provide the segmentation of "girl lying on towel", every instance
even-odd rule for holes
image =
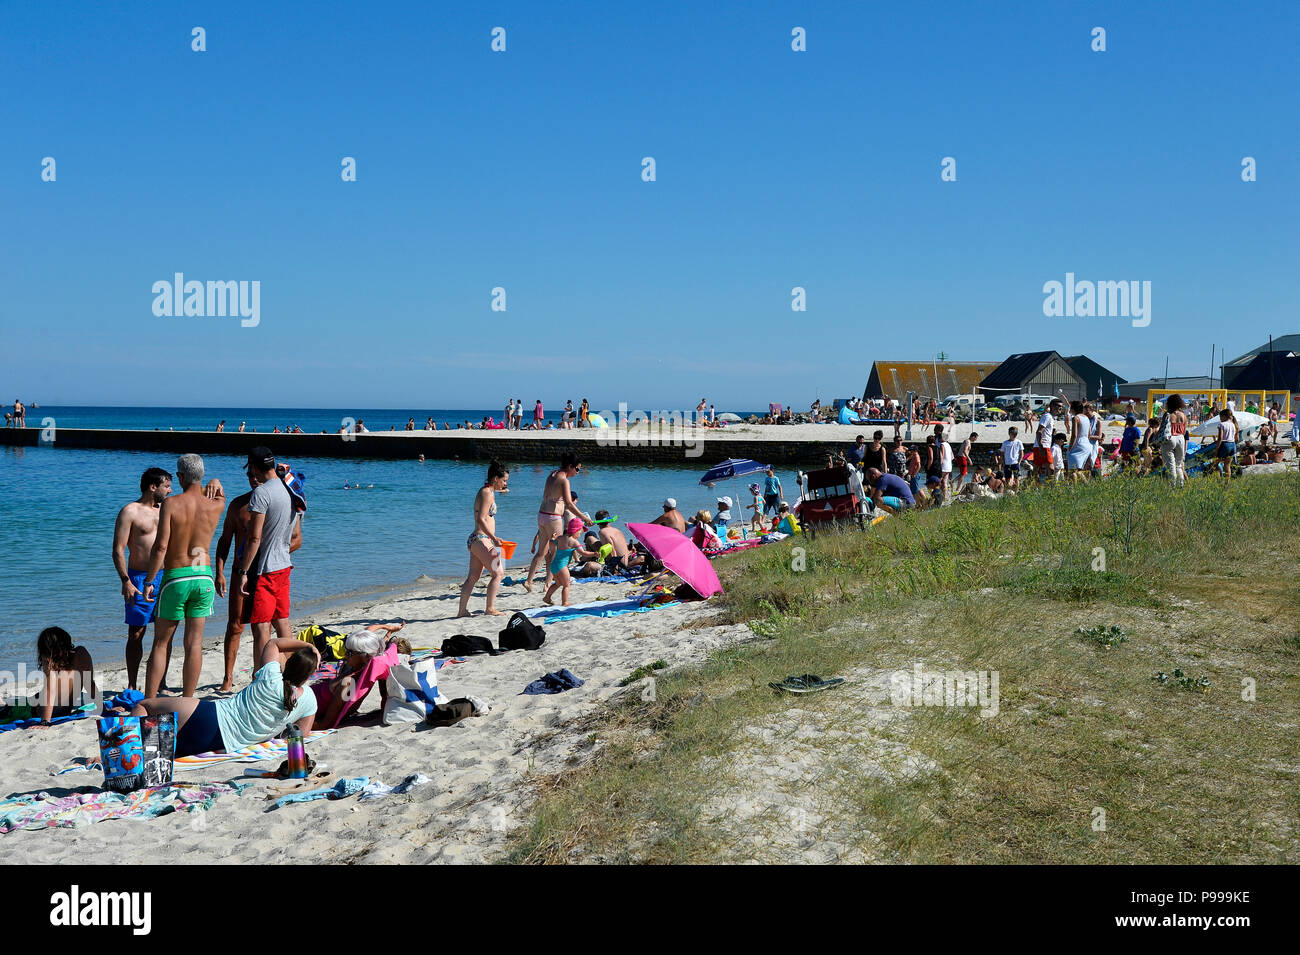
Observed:
[[[228,698],[201,700],[193,698],[148,698],[134,708],[133,715],[139,716],[175,713],[177,718],[176,758],[209,752],[233,752],[272,738],[289,723],[296,722],[305,735],[311,731],[317,707],[316,696],[305,687],[321,661],[315,646],[291,638],[276,638],[265,647],[252,683]]]

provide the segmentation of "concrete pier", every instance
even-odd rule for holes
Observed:
[[[723,429],[633,430],[595,429],[534,431],[476,430],[383,432],[345,435],[340,434],[88,429],[59,428],[51,433],[36,427],[0,430],[0,446],[211,454],[244,455],[254,446],[265,445],[284,459],[310,457],[412,460],[422,454],[429,459],[485,461],[495,457],[505,462],[556,462],[564,451],[574,451],[586,462],[708,467],[727,458],[747,458],[784,467],[814,467],[824,463],[827,454],[844,452],[863,429],[829,424],[785,426],[736,426]],[[981,466],[992,463],[992,456],[1006,436],[1001,426],[973,446],[974,463]],[[969,426],[958,425],[952,438],[959,443]],[[910,443],[923,444],[925,433],[917,427]],[[893,429],[885,429],[887,444]]]

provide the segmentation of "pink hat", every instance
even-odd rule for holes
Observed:
[[[567,531],[570,535],[578,534],[583,528],[585,526],[581,519],[574,517],[568,522]]]

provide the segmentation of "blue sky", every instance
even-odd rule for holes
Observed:
[[[1295,303],[1300,261],[1300,4],[876,3],[350,4],[3,5],[0,35],[0,326],[0,396],[60,404],[496,407],[513,394],[556,402],[579,389],[598,406],[691,407],[703,393],[723,410],[860,393],[873,359],[997,359],[1032,348],[1085,353],[1127,377],[1207,373],[1212,343],[1233,355],[1300,326]],[[1044,318],[1042,284],[1070,271],[1082,279],[1151,281],[1152,324],[1139,329],[1123,318]],[[180,270],[188,279],[261,281],[261,320],[155,317],[151,285]],[[1256,157],[1259,181],[1241,182],[1241,157]],[[356,157],[357,182],[340,181],[341,157]],[[957,182],[940,182],[942,157],[957,159]],[[791,287],[807,289],[807,312],[791,312]],[[807,29],[807,53],[790,50],[792,27]],[[492,27],[506,28],[507,52],[490,51]],[[641,181],[641,157],[656,158],[657,182]],[[1090,50],[1092,27],[1107,29],[1107,52]],[[190,50],[192,27],[206,28],[207,52]],[[506,288],[507,312],[490,310],[493,287]],[[44,156],[56,158],[57,181],[40,181]]]

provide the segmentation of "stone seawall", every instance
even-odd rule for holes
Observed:
[[[413,459],[421,454],[430,459],[487,461],[494,457],[506,462],[554,462],[567,450],[591,462],[709,467],[726,458],[748,458],[785,467],[814,467],[824,462],[826,454],[847,449],[843,434],[828,435],[828,440],[749,438],[742,435],[714,436],[705,433],[697,444],[637,444],[635,436],[626,443],[618,443],[616,433],[595,431],[505,432],[454,431],[450,432],[391,432],[345,436],[334,434],[277,434],[232,432],[57,429],[51,442],[42,440],[46,432],[38,428],[0,430],[0,446],[144,451],[179,455],[185,453],[243,455],[256,445],[267,445],[278,457]],[[990,465],[998,444],[973,444],[973,456],[978,466]]]

